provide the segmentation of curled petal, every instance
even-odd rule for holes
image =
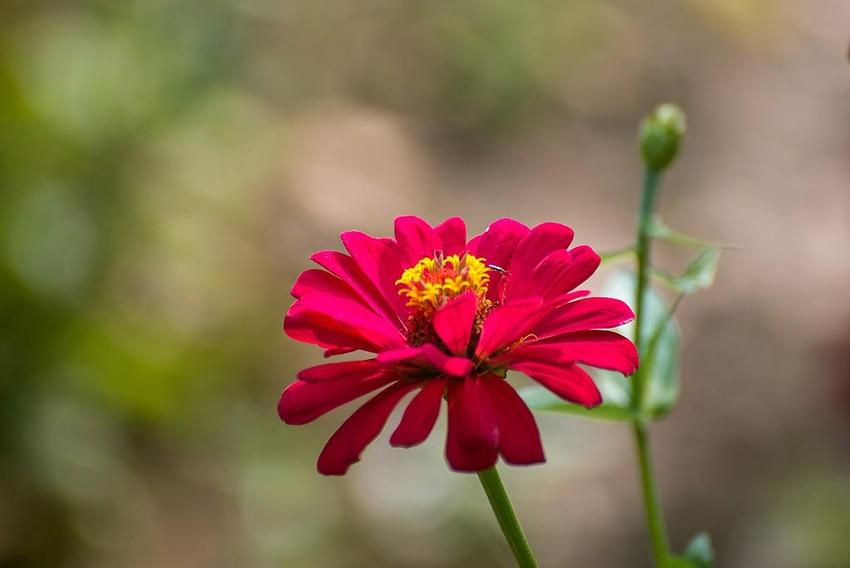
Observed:
[[[343,475],[353,463],[359,461],[360,455],[367,445],[375,439],[383,428],[393,409],[408,392],[417,386],[415,382],[397,382],[378,394],[353,413],[330,438],[318,458],[317,469],[322,475]]]

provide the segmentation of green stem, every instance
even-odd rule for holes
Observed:
[[[530,546],[524,534],[498,472],[495,466],[489,469],[477,473],[503,533],[513,553],[520,568],[538,568],[537,563]]]
[[[636,320],[635,344],[641,357],[642,363],[633,377],[633,390],[632,407],[635,412],[633,423],[633,429],[640,473],[646,520],[656,566],[662,568],[670,555],[669,544],[657,489],[655,484],[651,452],[645,416],[645,399],[648,386],[646,373],[657,341],[656,333],[649,339],[649,344],[645,346],[644,337],[647,337],[645,299],[650,286],[651,254],[652,237],[651,233],[653,212],[657,196],[661,171],[648,167],[645,173],[638,222],[637,249]]]
[[[641,482],[645,511],[646,522],[648,527],[656,567],[662,567],[669,556],[669,544],[657,490],[654,479],[651,451],[646,424],[640,420],[636,420],[633,424],[634,435],[640,469]]]
[[[644,178],[644,182],[638,221],[637,250],[637,258],[638,268],[637,275],[636,298],[635,343],[639,353],[643,355],[643,341],[645,322],[644,311],[645,299],[649,278],[651,263],[650,255],[652,238],[650,233],[654,206],[658,189],[658,183],[661,172],[647,167]],[[644,374],[639,367],[634,377],[634,388],[633,407],[640,413],[643,409],[646,387]]]

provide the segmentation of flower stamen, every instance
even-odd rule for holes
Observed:
[[[395,284],[402,286],[398,294],[408,297],[407,306],[428,316],[452,298],[469,291],[473,292],[480,301],[486,296],[489,282],[489,268],[484,260],[467,253],[444,257],[440,251],[432,257],[426,257],[404,271]]]

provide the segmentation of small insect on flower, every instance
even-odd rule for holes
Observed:
[[[343,475],[382,430],[394,408],[410,393],[414,393],[389,441],[394,446],[411,447],[427,439],[446,399],[448,412],[446,460],[455,471],[475,472],[492,467],[500,455],[506,463],[521,465],[545,462],[539,432],[532,414],[506,379],[508,369],[522,372],[567,401],[593,408],[602,402],[598,388],[580,364],[632,374],[639,363],[633,342],[609,329],[633,320],[632,310],[620,300],[589,296],[587,290],[576,290],[599,266],[600,258],[589,246],[570,247],[574,231],[559,223],[544,223],[531,228],[511,219],[496,220],[482,234],[467,240],[465,222],[453,217],[435,227],[416,217],[401,217],[395,220],[395,238],[375,238],[354,230],[340,234],[347,253],[321,250],[311,257],[321,268],[301,272],[291,291],[296,300],[284,319],[284,331],[293,339],[322,347],[326,357],[358,351],[374,354],[363,360],[326,363],[302,370],[282,394],[277,411],[286,424],[305,424],[352,400],[379,391],[349,417],[327,442],[317,461],[320,474]]]

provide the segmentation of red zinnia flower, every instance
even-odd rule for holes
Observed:
[[[288,424],[304,424],[345,403],[379,389],[384,389],[353,413],[331,437],[317,461],[320,474],[343,475],[381,431],[394,407],[409,393],[416,390],[389,442],[394,446],[410,447],[425,440],[434,426],[444,397],[448,406],[447,462],[454,471],[479,471],[493,466],[499,455],[510,464],[531,464],[545,461],[537,425],[529,409],[505,379],[507,369],[519,370],[566,400],[592,408],[602,402],[600,392],[579,363],[632,375],[639,361],[633,342],[615,332],[600,330],[625,324],[634,318],[631,308],[619,300],[608,298],[583,298],[589,291],[573,291],[599,267],[600,258],[588,245],[567,249],[574,235],[569,227],[556,223],[543,223],[531,229],[509,218],[493,222],[484,233],[467,241],[465,224],[461,218],[451,218],[434,228],[417,217],[401,217],[395,220],[395,239],[372,237],[354,230],[340,234],[348,254],[322,250],[310,258],[323,268],[301,272],[291,291],[296,300],[285,317],[284,330],[291,338],[323,347],[327,357],[360,350],[378,354],[367,360],[328,363],[306,369],[284,390],[277,408],[280,418]]]

